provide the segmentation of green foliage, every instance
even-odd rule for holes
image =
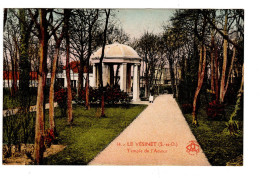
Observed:
[[[106,117],[101,119],[96,116],[96,112],[97,108],[91,108],[91,110],[87,110],[82,106],[75,106],[73,109],[74,120],[74,124],[72,127],[68,126],[65,118],[61,117],[56,119],[56,127],[58,135],[59,144],[62,144],[67,146],[64,150],[57,154],[47,158],[45,161],[45,164],[52,165],[86,165],[113,140],[129,125],[146,106],[144,105],[131,105],[127,107],[122,106],[116,107],[110,107],[106,108]],[[60,108],[56,108],[56,112]]]
[[[218,166],[224,166],[231,160],[238,156],[243,154],[243,134],[242,130],[234,137],[230,137],[230,135],[223,131],[227,126],[226,121],[214,120],[208,120],[205,108],[205,106],[201,106],[198,112],[198,116],[199,126],[197,127],[192,126],[192,114],[186,114],[184,115],[192,131],[207,157],[211,165]],[[234,106],[227,106],[225,109],[226,116],[229,117],[231,114],[231,112],[234,108]],[[240,125],[239,128],[243,128],[243,122],[236,122]]]
[[[230,116],[230,118],[228,122],[226,124],[227,127],[224,130],[225,133],[229,133],[231,135],[239,135],[241,131],[239,127],[239,122],[234,120],[235,117],[238,117],[238,112],[240,109],[240,103],[241,97],[241,93],[239,93],[237,97],[236,105],[235,106],[234,110]]]
[[[19,110],[16,115],[11,115],[11,111],[8,112],[10,112],[9,116],[3,117],[3,143],[8,145],[8,152],[7,157],[10,156],[11,145],[19,145],[22,143],[32,143],[34,142],[35,124],[35,113],[25,113],[24,110]]]
[[[187,104],[182,104],[181,107],[183,114],[193,113],[192,112],[192,108],[193,110],[192,104],[186,103]]]
[[[59,89],[59,90],[55,92],[54,97],[54,101],[57,102],[59,107],[61,108],[62,112],[61,112],[63,116],[65,116],[67,111],[67,88],[63,88]],[[75,99],[76,94],[73,90],[72,93],[72,99]]]
[[[242,154],[237,157],[228,162],[227,162],[226,166],[243,166],[243,155]]]
[[[237,112],[240,110],[240,106],[241,94],[239,94],[237,98],[237,99],[236,103],[235,108],[230,117],[230,120],[234,120],[232,119],[237,116]]]
[[[68,126],[67,121],[65,117],[60,116],[61,110],[60,108],[55,108],[56,121],[55,119],[56,130],[58,134],[55,138],[59,144],[67,145],[66,149],[59,153],[48,158],[45,162],[45,164],[72,165],[86,164],[90,161],[112,141],[117,136],[146,108],[146,105],[123,105],[116,107],[106,107],[106,117],[101,119],[96,116],[96,112],[97,108],[92,107],[91,110],[86,110],[84,106],[73,106],[73,110],[74,122],[73,126]],[[15,115],[3,118],[3,143],[8,145],[15,144],[24,143],[25,138],[27,135],[27,139],[26,143],[34,143],[35,117],[35,112],[29,114],[30,118],[25,113],[19,113]],[[45,139],[45,143],[48,147],[53,141],[53,135],[51,131],[47,130]],[[23,126],[24,119],[28,119],[27,128]],[[45,127],[48,128],[48,119],[45,119]],[[48,118],[48,111],[46,111],[46,118]],[[24,128],[27,130],[24,133]]]
[[[172,93],[172,89],[171,85],[162,85],[164,86],[160,86],[159,91],[160,94],[167,93],[172,94],[173,92]]]
[[[54,130],[52,129],[47,129],[49,130],[45,131],[44,142],[45,148],[49,148],[50,147],[52,143],[54,143],[56,139],[54,134]]]
[[[100,88],[96,89],[93,89],[91,86],[89,89],[89,101],[92,103],[99,103],[101,100],[102,92],[104,92],[105,102],[107,104],[111,104],[113,105],[118,103],[122,103],[127,104],[130,102],[128,94],[125,92],[121,91],[119,87],[113,86],[115,87],[106,86],[102,91]],[[85,89],[83,89],[78,99],[77,98],[77,102],[81,102],[85,100],[86,96],[86,92]]]
[[[239,123],[239,121],[230,120],[226,123],[226,127],[223,131],[224,133],[228,135],[228,134],[232,136],[236,135],[236,136],[240,134],[241,130],[240,132]]]
[[[29,104],[30,88],[29,89],[30,76],[30,72],[31,66],[29,58],[29,36],[31,32],[25,24],[23,23],[20,23],[21,36],[20,43],[20,50],[19,69],[19,94],[20,102],[24,104],[20,106],[22,107],[26,107],[29,106],[30,102]],[[19,9],[19,13],[20,17],[24,23],[26,21],[26,16],[25,9]]]
[[[6,88],[4,88],[3,91],[3,110],[16,108],[21,107],[23,103],[21,103],[19,97],[16,96],[12,97],[10,91],[10,89]],[[30,96],[26,96],[30,98],[30,105],[36,105],[37,95],[37,88],[30,88],[29,92],[30,94]]]
[[[208,117],[210,119],[223,119],[224,113],[224,105],[219,103],[218,101],[214,100],[213,101],[209,103],[208,107],[206,108]]]

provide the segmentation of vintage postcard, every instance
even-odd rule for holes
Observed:
[[[244,9],[157,9],[75,8],[3,8],[3,65],[2,158],[2,165],[84,165],[179,166],[243,166],[243,140],[244,126],[243,122],[244,88]]]

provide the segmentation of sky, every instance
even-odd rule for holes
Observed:
[[[167,22],[172,14],[173,9],[120,9],[115,11],[117,12],[116,16],[120,22],[120,24],[126,33],[129,34],[131,39],[135,38],[139,38],[145,31],[156,33],[156,34],[162,32],[163,30],[162,26]]]

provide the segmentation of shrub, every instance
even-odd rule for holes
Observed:
[[[140,87],[140,98],[143,98],[145,95],[145,88],[144,87]]]
[[[233,136],[234,135],[238,135],[240,132],[239,126],[239,122],[237,121],[229,120],[226,124],[226,129],[225,127],[224,132],[228,133]]]
[[[119,87],[112,87],[108,86],[104,88],[104,92],[105,102],[108,104],[115,104],[120,102],[123,103],[127,103],[129,102],[129,98],[127,93],[122,91],[121,91]],[[90,87],[89,90],[89,101],[92,103],[98,103],[101,101],[102,91],[101,89],[94,89]],[[78,100],[81,101],[85,101],[86,93],[85,89],[83,89],[79,96]]]
[[[128,97],[127,93],[120,90],[120,88],[116,87],[108,87],[110,86],[106,87],[105,94],[105,102],[107,102],[109,104],[115,104],[119,102],[123,103],[127,103],[128,101]]]
[[[192,112],[192,104],[182,104],[181,108],[182,106],[182,110],[183,114],[187,114]]]
[[[58,103],[58,104],[61,109],[62,114],[63,116],[66,115],[67,105],[67,88],[63,88],[59,89],[59,90],[55,92],[54,99],[54,101]],[[76,94],[74,93],[76,92],[72,91],[72,99],[75,99]]]
[[[162,85],[161,87],[160,85],[159,92],[159,93],[163,94],[164,93],[173,94],[171,85]]]
[[[220,118],[222,118],[224,114],[224,105],[219,103],[218,101],[214,100],[210,103],[209,104],[209,105],[206,110],[208,117],[209,118],[215,119]]]
[[[61,109],[61,111],[63,116],[66,115],[67,105],[67,93],[66,89],[62,88],[56,92],[55,93],[54,97],[54,101],[58,103],[58,104]]]
[[[46,148],[50,147],[53,142],[54,142],[55,138],[53,129],[45,131],[44,142]]]

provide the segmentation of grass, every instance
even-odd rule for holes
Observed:
[[[21,102],[18,93],[17,96],[12,97],[9,90],[5,88],[4,87],[3,96],[3,110],[9,109],[13,109],[16,108],[21,107],[22,103]],[[34,88],[30,88],[29,94],[28,95],[30,96],[31,102],[31,106],[36,105],[37,95],[36,90]]]
[[[228,162],[242,156],[243,154],[243,122],[242,115],[240,118],[236,118],[239,120],[241,132],[238,135],[234,136],[229,135],[229,133],[225,131],[227,127],[226,124],[227,120],[212,120],[208,119],[206,112],[206,106],[201,106],[198,113],[198,118],[199,126],[196,127],[192,125],[192,114],[184,114],[185,117],[192,131],[207,157],[211,165],[218,166],[226,166]],[[225,118],[229,118],[234,108],[234,105],[227,105],[225,109]]]
[[[97,114],[97,108],[93,108],[89,111],[82,106],[75,106],[73,109],[73,114],[74,122],[73,126],[67,126],[67,122],[65,117],[60,117],[56,118],[56,127],[58,135],[59,144],[62,144],[67,146],[64,150],[55,155],[51,156],[46,159],[44,164],[51,165],[86,165],[127,127],[146,107],[145,105],[132,105],[128,106],[108,107],[105,110],[106,118],[98,118],[96,112]]]
[[[17,108],[22,106],[21,101],[20,103],[19,97],[15,97],[13,98],[9,95],[3,95],[3,110],[10,109],[12,109]],[[34,96],[33,94],[31,102],[32,107],[34,105],[36,105],[37,96],[36,95]]]

